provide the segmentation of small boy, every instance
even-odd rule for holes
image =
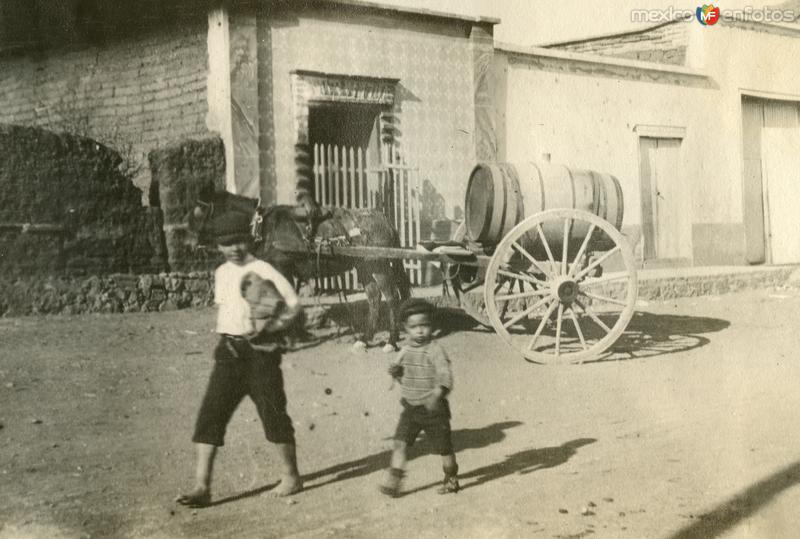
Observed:
[[[269,264],[256,258],[252,253],[252,245],[249,231],[250,217],[242,212],[227,212],[215,218],[211,224],[219,250],[226,260],[215,272],[215,302],[218,306],[216,330],[220,337],[214,352],[214,364],[196,422],[193,440],[197,449],[196,479],[194,489],[175,498],[177,503],[192,507],[206,507],[211,501],[211,484],[213,465],[217,448],[223,445],[226,428],[234,411],[245,395],[249,396],[256,406],[267,440],[276,445],[284,470],[280,483],[270,492],[274,496],[287,496],[302,490],[302,482],[297,468],[294,430],[286,409],[287,404],[280,365],[282,349],[278,348],[268,351],[254,348],[248,339],[254,331],[248,303],[242,294],[242,281],[247,274],[254,273],[261,279],[271,281],[282,297],[285,305],[271,325],[268,331],[280,331],[290,326],[301,312],[299,301],[291,284]]]
[[[452,388],[452,376],[449,359],[442,347],[432,341],[432,324],[433,306],[424,300],[412,298],[401,306],[401,318],[404,323],[408,341],[389,368],[389,374],[400,382],[403,408],[394,437],[394,446],[390,468],[380,489],[382,493],[393,497],[399,494],[401,481],[405,474],[407,448],[413,445],[419,433],[424,430],[435,449],[442,457],[444,476],[443,484],[438,490],[439,494],[455,493],[460,489],[457,477],[458,469],[451,438],[450,420],[451,416],[447,396]]]

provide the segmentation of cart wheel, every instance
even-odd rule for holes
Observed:
[[[609,222],[588,212],[570,209],[554,209],[531,216],[514,227],[499,243],[487,269],[484,291],[486,311],[492,326],[505,341],[531,362],[546,364],[580,362],[597,357],[614,343],[624,331],[634,312],[638,286],[633,254],[627,240]]]

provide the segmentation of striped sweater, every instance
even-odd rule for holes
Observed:
[[[402,398],[412,405],[421,405],[433,392],[439,385],[452,391],[453,381],[450,362],[444,349],[433,341],[421,346],[407,345],[399,352],[396,363],[403,367],[403,374],[400,382]]]

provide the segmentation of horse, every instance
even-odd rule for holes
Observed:
[[[244,212],[251,217],[255,256],[268,262],[285,277],[299,288],[301,283],[321,278],[336,276],[355,268],[367,299],[369,315],[363,334],[357,334],[354,349],[365,349],[374,337],[379,317],[381,296],[386,300],[389,308],[389,339],[383,350],[388,353],[397,350],[399,334],[398,305],[410,296],[410,284],[400,259],[358,259],[347,257],[319,257],[312,243],[306,238],[308,230],[302,222],[302,210],[290,205],[275,205],[265,208],[255,199],[207,186],[200,190],[196,204],[187,219],[190,230],[195,233],[198,243],[202,245],[213,245],[213,240],[208,225],[213,215],[219,212],[234,211]],[[315,237],[332,241],[346,241],[349,245],[380,247],[400,247],[399,235],[383,212],[375,209],[356,209],[328,207],[321,209],[327,216],[310,222]]]

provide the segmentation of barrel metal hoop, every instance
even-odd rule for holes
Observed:
[[[617,196],[616,198],[618,207],[615,225],[621,231],[624,214],[624,200],[621,185],[618,179],[615,176],[611,175],[610,176],[614,185]]]
[[[601,217],[604,219],[608,220],[607,215],[601,215],[601,208],[605,208],[607,214],[607,201],[602,178],[599,174],[592,170],[589,171],[592,182],[593,198],[592,213]]]
[[[541,170],[538,166],[534,164],[533,167],[535,169],[539,183],[540,189],[540,195],[541,207],[536,211],[538,212],[545,211],[547,207],[546,194],[543,175]],[[528,215],[533,215],[534,212],[532,212]]]
[[[505,183],[501,167],[494,165],[490,165],[493,190],[493,203],[492,212],[489,221],[489,228],[488,239],[495,243],[500,241],[504,214],[504,209],[506,197],[505,188]]]
[[[571,169],[565,165],[563,165],[564,170],[565,169],[570,180],[571,208],[576,208],[576,193],[575,180]]]
[[[511,222],[506,219],[508,230],[504,229],[503,231],[503,235],[507,234],[511,229],[524,219],[525,215],[524,210],[524,203],[521,191],[518,167],[509,167],[510,171],[509,178],[511,183],[510,188],[514,195],[515,201],[515,206],[516,214]]]

